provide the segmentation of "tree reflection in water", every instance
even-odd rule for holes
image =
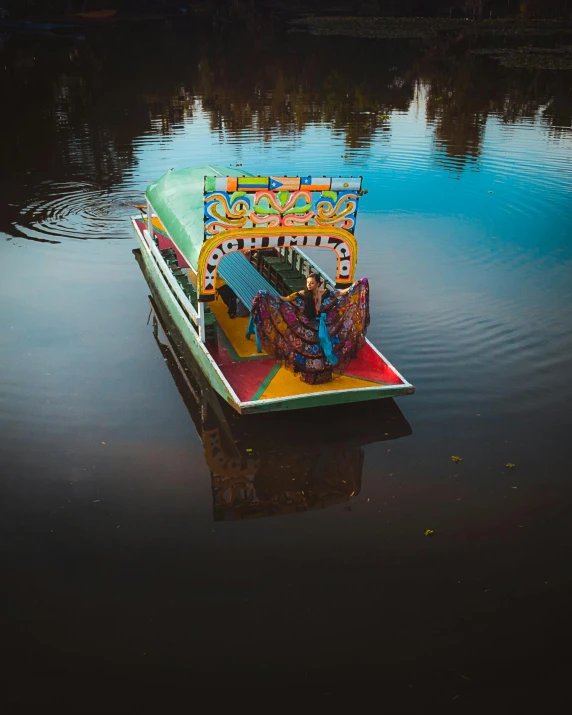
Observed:
[[[53,42],[10,39],[3,52],[4,71],[0,77],[2,96],[10,98],[10,109],[0,116],[3,165],[13,167],[1,182],[9,188],[19,178],[35,185],[43,181],[89,181],[103,189],[126,181],[136,161],[135,147],[146,134],[170,135],[192,120],[198,108],[207,114],[212,131],[228,142],[239,142],[245,133],[268,142],[275,134],[296,136],[311,125],[322,124],[344,137],[347,148],[367,151],[371,144],[391,138],[391,112],[407,112],[415,102],[424,102],[428,124],[433,128],[436,160],[457,171],[480,155],[486,118],[493,112],[508,124],[539,117],[552,134],[571,130],[572,111],[569,72],[517,70],[500,66],[494,60],[469,53],[481,41],[476,37],[428,38],[421,40],[365,41],[353,38],[316,37],[285,30],[258,16],[256,42],[247,42],[237,27],[178,23],[100,28],[82,40]]]

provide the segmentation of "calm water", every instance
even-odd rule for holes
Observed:
[[[569,660],[572,537],[570,468],[572,312],[572,73],[507,69],[470,52],[462,37],[452,43],[311,38],[259,25],[256,50],[224,29],[144,24],[106,28],[67,40],[7,38],[0,56],[1,199],[0,226],[0,366],[2,626],[10,687],[2,692],[13,712],[54,702],[82,702],[73,712],[111,712],[104,685],[119,677],[129,692],[144,677],[169,692],[195,685],[249,695],[253,688],[334,697],[342,686],[355,697],[374,685],[389,712],[426,703],[515,704],[535,696],[548,703],[562,697]],[[369,193],[360,202],[358,275],[368,275],[372,289],[371,339],[418,389],[416,395],[385,406],[294,414],[245,423],[198,406],[150,317],[149,290],[132,251],[136,246],[128,219],[146,186],[170,168],[206,163],[236,165],[256,174],[362,174]],[[232,490],[223,479],[239,466],[249,484]],[[223,446],[219,473],[211,441]]]

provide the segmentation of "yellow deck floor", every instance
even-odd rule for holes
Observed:
[[[209,306],[215,316],[219,326],[240,358],[247,358],[255,356],[260,357],[267,357],[266,352],[258,353],[254,334],[249,340],[245,336],[249,320],[249,317],[242,317],[230,318],[228,315],[228,308],[219,296],[215,301],[210,302]]]
[[[301,381],[299,375],[281,366],[259,398],[261,400],[345,390],[350,390],[379,387],[379,383],[359,378],[334,374],[332,382],[316,385],[310,385]],[[224,333],[239,358],[268,357],[267,353],[258,353],[254,336],[249,339],[245,338],[249,317],[243,317],[229,318],[228,313],[228,308],[221,298],[217,297],[215,301],[210,302],[209,306],[216,318],[219,327]],[[223,283],[218,279],[217,288]]]
[[[300,377],[284,367],[281,367],[259,399],[262,400],[291,396],[329,392],[339,390],[361,389],[369,387],[379,387],[378,383],[368,381],[368,380],[350,377],[345,375],[338,375],[334,374],[333,380],[327,383],[315,385],[306,384],[300,380]]]

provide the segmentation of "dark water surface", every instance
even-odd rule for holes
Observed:
[[[161,24],[95,30],[78,39],[7,38],[1,56],[0,367],[2,622],[6,712],[38,712],[41,705],[62,702],[74,712],[132,712],[148,684],[159,686],[163,700],[194,685],[247,697],[267,687],[282,695],[314,692],[328,699],[345,689],[356,699],[370,687],[377,687],[379,707],[393,713],[424,704],[506,706],[536,698],[560,711],[570,662],[572,580],[571,389],[572,311],[572,72],[509,69],[469,52],[465,41],[365,41],[288,34],[261,25],[254,50],[239,32]],[[417,388],[416,395],[387,404],[239,421],[217,407],[191,379],[188,387],[151,317],[148,287],[132,252],[136,245],[128,219],[147,185],[169,169],[209,162],[263,174],[362,174],[369,192],[360,203],[358,272],[372,284],[371,339]],[[130,695],[108,698],[110,687]]]

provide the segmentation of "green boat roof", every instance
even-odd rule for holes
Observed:
[[[204,176],[248,177],[253,175],[233,168],[216,165],[203,165],[179,170],[171,170],[147,188],[146,195],[169,235],[175,242],[189,263],[196,269],[199,255],[204,239]]]

